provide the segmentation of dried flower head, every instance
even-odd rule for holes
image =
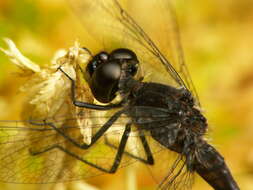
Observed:
[[[89,51],[83,48],[81,48],[79,43],[75,41],[75,45],[67,50],[60,50],[56,52],[54,57],[48,66],[42,67],[35,63],[25,56],[18,50],[13,41],[7,38],[3,40],[8,44],[8,49],[0,49],[2,51],[7,55],[14,64],[21,68],[20,72],[21,76],[26,77],[30,80],[20,88],[21,91],[26,92],[29,96],[24,103],[22,117],[23,119],[40,120],[57,120],[57,127],[65,126],[67,121],[76,122],[75,125],[80,126],[81,134],[83,134],[83,139],[86,143],[90,143],[91,133],[92,133],[90,125],[91,122],[87,116],[89,115],[89,110],[79,108],[74,106],[70,97],[71,89],[71,85],[70,80],[57,68],[61,67],[69,76],[76,81],[77,91],[76,98],[82,101],[93,103],[94,99],[89,88],[87,82],[83,78],[83,74],[81,68],[85,68],[91,57]],[[79,113],[85,111],[86,117]],[[58,121],[60,117],[62,121]]]

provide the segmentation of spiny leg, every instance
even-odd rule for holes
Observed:
[[[146,156],[146,158],[144,159],[135,155],[132,154],[127,151],[124,151],[124,155],[125,154],[130,157],[142,162],[146,164],[153,165],[154,163],[154,161],[153,156],[147,141],[143,133],[139,131],[139,136],[141,140]],[[116,149],[120,148],[116,146],[109,142],[109,141],[106,136],[105,134],[105,144],[110,147]]]
[[[75,80],[74,80],[64,71],[63,71],[61,67],[57,68],[71,81],[71,98],[73,102],[74,105],[78,107],[89,108],[89,109],[102,110],[108,110],[121,107],[122,106],[122,102],[121,102],[117,104],[112,104],[103,106],[103,105],[90,104],[90,103],[78,101],[75,97],[76,97],[76,87]]]
[[[104,124],[103,125],[94,135],[91,139],[91,143],[89,144],[83,143],[81,144],[67,134],[63,132],[60,128],[58,128],[52,123],[34,123],[33,121],[29,122],[34,125],[40,126],[44,126],[47,125],[51,127],[56,131],[62,136],[70,142],[79,148],[84,149],[86,149],[93,145],[99,139],[113,124],[120,116],[122,114],[126,111],[125,110],[121,110],[117,112]]]
[[[99,166],[84,159],[83,158],[58,144],[55,144],[44,149],[39,151],[31,151],[30,149],[30,154],[34,156],[39,155],[54,149],[58,149],[62,151],[76,159],[80,161],[97,169],[107,173],[115,173],[120,163],[124,152],[131,128],[131,123],[127,123],[129,124],[126,124],[124,132],[122,136],[120,144],[118,148],[118,150],[114,159],[113,165],[112,165],[110,169],[104,168]]]

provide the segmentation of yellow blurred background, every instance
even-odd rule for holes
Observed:
[[[186,62],[199,95],[202,106],[210,124],[209,135],[212,143],[223,155],[234,176],[242,190],[253,190],[253,78],[253,0],[238,1],[234,0],[208,0],[204,1],[196,0],[175,0],[175,6],[181,33],[182,44],[184,49]],[[94,43],[95,39],[90,37],[78,19],[71,11],[68,4],[65,0],[1,0],[0,5],[0,47],[6,47],[2,38],[7,37],[12,39],[23,54],[35,61],[44,64],[49,62],[57,49],[71,47],[78,38],[84,46],[96,50]],[[0,51],[0,111],[0,118],[17,119],[21,108],[21,96],[18,92],[18,87],[26,81],[19,79],[15,73],[19,70],[12,65],[6,56]],[[126,189],[125,184],[128,179],[126,175],[130,172],[122,169],[116,174],[99,176],[88,180],[89,184],[103,190]],[[26,185],[0,184],[1,189],[43,189],[47,186],[39,185]],[[138,190],[145,190],[152,189],[141,175],[139,171],[137,176]],[[201,179],[197,178],[193,189],[212,189]],[[57,189],[70,188],[63,185]]]

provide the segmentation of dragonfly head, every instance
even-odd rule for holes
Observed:
[[[135,53],[128,49],[123,48],[119,48],[114,50],[109,54],[103,51],[95,55],[92,60],[88,64],[86,70],[89,76],[88,82],[95,98],[99,101],[103,103],[108,103],[112,101],[115,97],[118,90],[119,90],[118,85],[122,75],[133,76],[137,73],[138,67],[139,62]],[[124,65],[124,69],[122,69],[122,65]]]

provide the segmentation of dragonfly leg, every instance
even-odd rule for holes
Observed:
[[[90,166],[107,173],[115,173],[121,161],[124,151],[131,129],[131,123],[127,123],[129,124],[126,124],[125,130],[122,136],[122,137],[118,150],[114,159],[113,165],[109,169],[101,167],[91,162],[86,160],[80,156],[74,153],[58,144],[53,145],[48,147],[43,150],[39,151],[32,151],[30,150],[31,155],[35,155],[33,156],[39,155],[54,149],[58,149],[61,151],[62,151],[72,157]]]
[[[141,134],[141,132],[139,132],[141,141],[142,144],[146,155],[146,158],[142,158],[133,154],[128,152],[129,151],[124,151],[124,155],[125,154],[130,157],[142,162],[146,164],[153,165],[154,163],[154,161],[153,156],[147,141],[144,135]],[[116,149],[120,148],[119,147],[109,142],[108,138],[107,138],[105,134],[105,144],[110,147]]]
[[[92,109],[99,110],[109,110],[114,108],[118,108],[122,106],[122,102],[120,102],[117,104],[102,105],[92,104],[86,102],[78,101],[76,98],[76,84],[75,80],[74,80],[64,71],[63,71],[61,67],[57,68],[71,81],[71,97],[72,101],[75,106],[80,107]]]
[[[65,133],[61,129],[57,127],[52,123],[51,122],[47,123],[46,121],[43,123],[36,123],[32,121],[30,122],[32,125],[43,126],[49,126],[53,128],[56,132],[67,140],[71,143],[77,147],[81,149],[87,149],[91,146],[98,140],[100,139],[100,137],[104,135],[104,134],[113,124],[120,116],[122,114],[126,111],[125,110],[121,110],[117,112],[104,124],[103,125],[94,135],[91,139],[91,143],[90,144],[84,143],[81,144],[78,142],[73,138]]]

